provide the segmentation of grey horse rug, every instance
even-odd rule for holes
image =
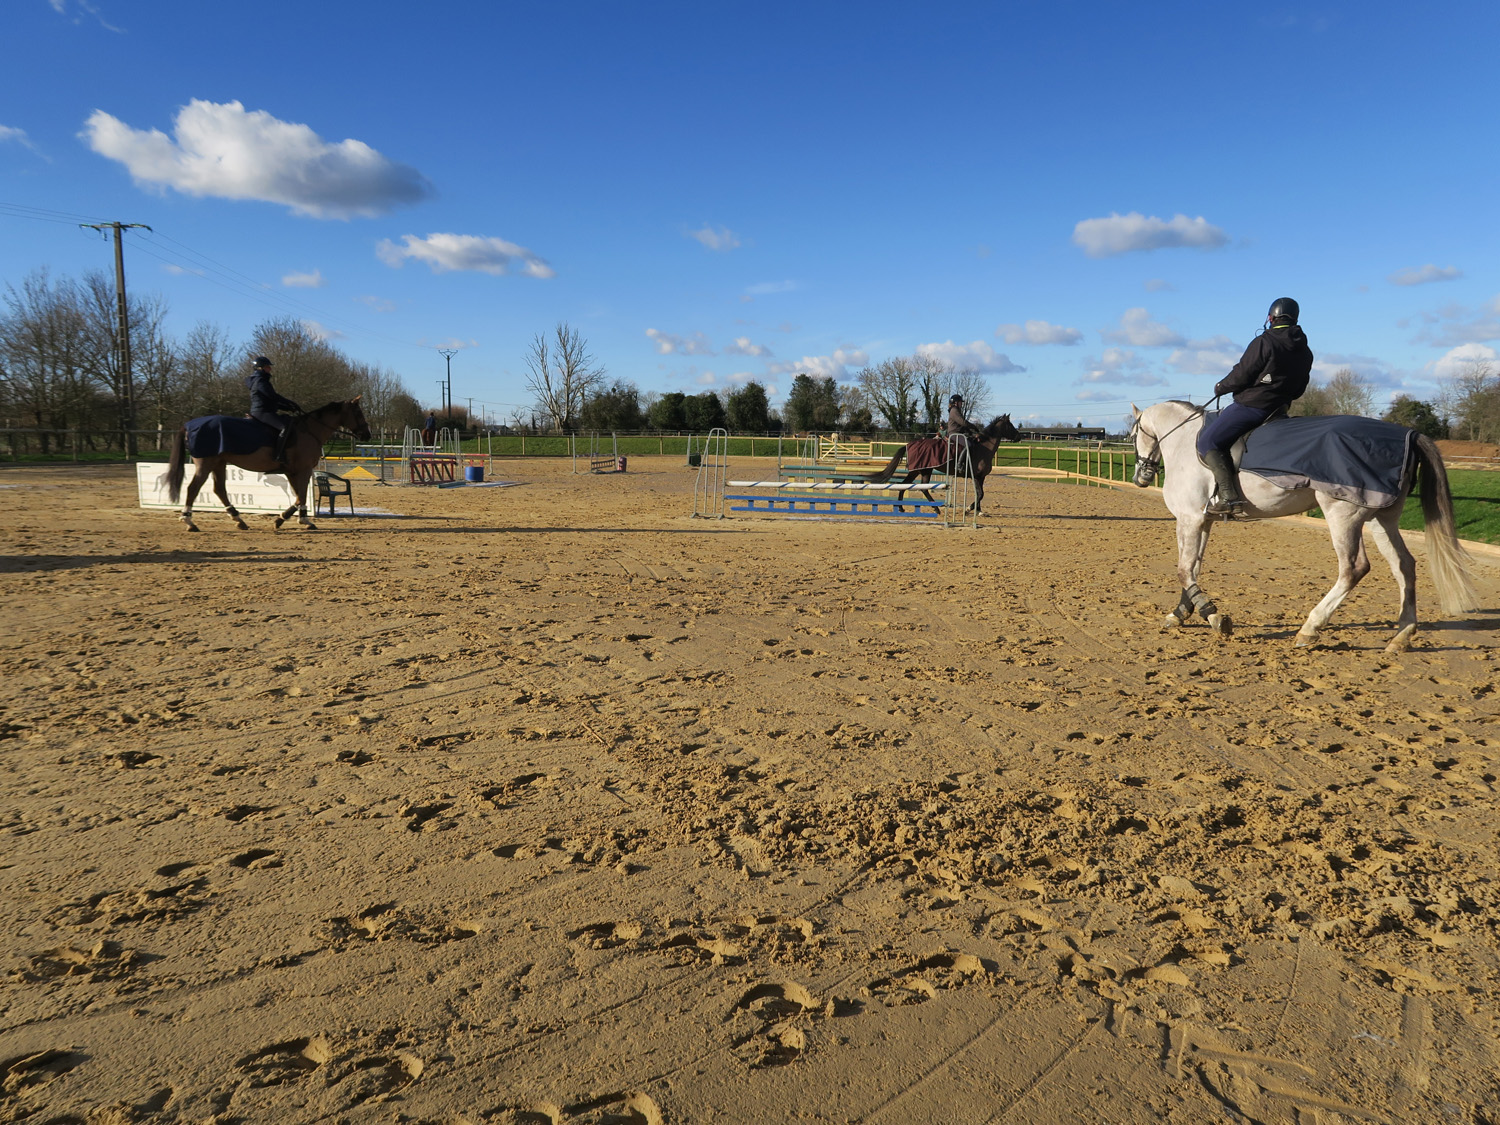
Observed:
[[[1364,507],[1383,508],[1395,503],[1408,485],[1407,474],[1415,431],[1397,424],[1356,416],[1337,415],[1278,419],[1265,424],[1248,434],[1239,471],[1254,473],[1281,489],[1312,488]]]
[[[253,453],[258,449],[274,445],[277,435],[272,428],[251,418],[228,416],[202,416],[186,422],[188,452],[194,457],[213,457],[227,454],[238,455]]]

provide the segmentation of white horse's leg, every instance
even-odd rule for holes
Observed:
[[[1198,583],[1213,521],[1196,512],[1188,515],[1178,515],[1176,524],[1179,554],[1177,571],[1181,588],[1180,600],[1163,623],[1164,627],[1173,627],[1185,623],[1196,610],[1202,615],[1216,633],[1227,634],[1233,626],[1227,616],[1220,614],[1215,604],[1201,589]]]
[[[1323,502],[1323,510],[1338,561],[1338,575],[1335,584],[1313,609],[1297,634],[1295,642],[1299,648],[1313,644],[1319,633],[1350,592],[1369,571],[1370,563],[1363,544],[1362,533],[1368,510],[1346,502],[1329,498]]]
[[[1387,646],[1388,652],[1403,652],[1409,649],[1415,636],[1417,623],[1415,582],[1416,570],[1414,556],[1401,537],[1399,526],[1402,505],[1398,503],[1376,513],[1374,522],[1370,524],[1371,535],[1377,547],[1388,562],[1398,590],[1400,609],[1396,624],[1397,632]]]

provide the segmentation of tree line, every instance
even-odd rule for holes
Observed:
[[[527,353],[527,384],[534,397],[533,415],[557,431],[633,432],[646,430],[703,432],[720,426],[739,433],[830,431],[905,434],[936,429],[946,421],[948,398],[955,393],[963,395],[971,420],[983,423],[988,404],[988,384],[978,372],[959,370],[949,363],[921,354],[888,359],[862,369],[843,384],[832,377],[797,373],[782,408],[772,408],[764,384],[753,380],[726,391],[642,393],[634,383],[620,379],[610,381],[575,328],[563,322],[550,333],[535,336]]]
[[[170,433],[185,419],[206,414],[244,415],[249,401],[243,379],[255,354],[274,358],[276,388],[308,409],[359,394],[370,425],[390,431],[421,424],[422,408],[394,373],[385,368],[354,361],[292,316],[269,319],[256,327],[247,341],[236,343],[222,327],[201,321],[179,339],[165,331],[167,307],[159,297],[130,295],[127,306],[133,368],[128,387],[115,340],[118,313],[113,280],[101,272],[90,272],[81,280],[55,278],[43,269],[27,277],[19,287],[7,285],[0,311],[0,428],[34,430],[42,454],[63,448],[79,433],[90,449],[128,447],[127,430]]]
[[[1406,426],[1435,439],[1455,439],[1489,443],[1500,443],[1500,377],[1488,361],[1471,362],[1445,385],[1436,401],[1425,401],[1403,394],[1397,395],[1380,418]],[[1334,415],[1341,414],[1373,416],[1374,390],[1368,380],[1346,367],[1335,372],[1326,382],[1314,380],[1288,411],[1294,416]]]

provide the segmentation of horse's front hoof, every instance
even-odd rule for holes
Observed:
[[[1318,634],[1299,631],[1295,636],[1294,647],[1301,648],[1311,647],[1318,642]]]
[[[1208,616],[1208,623],[1213,632],[1222,637],[1228,637],[1232,635],[1233,625],[1231,618],[1227,615],[1218,613],[1213,613]]]
[[[193,522],[185,522],[185,530],[196,533],[200,530]]]
[[[1402,653],[1410,651],[1415,637],[1416,626],[1414,624],[1403,627],[1387,645],[1385,649],[1386,653]]]
[[[1162,620],[1162,628],[1167,629],[1180,628],[1183,624],[1183,619],[1175,613],[1170,613]]]
[[[317,525],[311,522],[303,523],[303,530],[308,531],[317,531],[318,529]]]
[[[282,517],[277,517],[274,521],[274,529],[280,529],[283,525],[285,521]]]
[[[246,531],[250,530],[249,525],[242,520],[237,520],[236,523],[237,530]]]

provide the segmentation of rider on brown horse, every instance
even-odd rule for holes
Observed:
[[[254,361],[254,370],[244,381],[251,394],[250,417],[276,430],[278,435],[273,455],[276,462],[284,467],[287,441],[291,430],[292,419],[285,414],[303,414],[301,407],[276,391],[271,383],[270,370],[272,366],[271,359],[259,355]]]
[[[950,437],[961,434],[967,439],[967,435],[979,433],[979,428],[967,420],[964,414],[964,400],[960,394],[954,393],[949,400],[949,408],[945,436]]]

